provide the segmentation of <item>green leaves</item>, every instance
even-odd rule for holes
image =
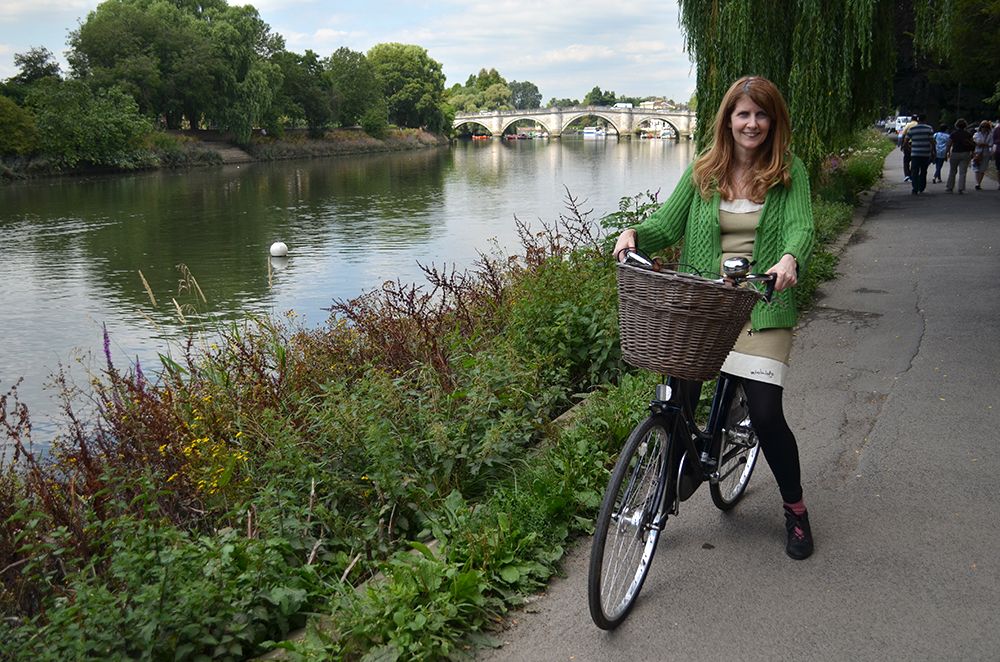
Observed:
[[[49,78],[41,81],[29,92],[28,103],[34,112],[39,141],[38,146],[40,151],[54,158],[63,167],[73,167],[81,163],[129,168],[137,167],[143,164],[138,160],[141,140],[151,129],[151,124],[140,114],[134,99],[116,88],[95,93],[83,82],[73,80],[65,82]]]
[[[425,49],[419,46],[396,43],[381,43],[372,47],[367,54],[368,60],[374,68],[377,82],[388,105],[388,115],[389,121],[403,127],[424,127],[433,132],[444,131],[450,122],[443,110],[445,78],[440,63],[430,58]]]
[[[868,124],[889,101],[895,67],[894,35],[905,7],[883,0],[826,3],[807,0],[759,3],[717,2],[710,0],[680,0],[679,6],[688,49],[696,64],[698,81],[697,142],[703,148],[711,138],[714,118],[725,90],[743,75],[761,75],[777,83],[788,101],[793,132],[793,149],[814,173],[828,152],[854,130]]]

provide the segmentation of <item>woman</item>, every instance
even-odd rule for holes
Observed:
[[[989,166],[990,153],[992,149],[991,125],[989,121],[983,119],[973,137],[975,146],[972,158],[972,165],[976,181],[975,190],[982,190],[981,185]]]
[[[950,133],[946,158],[949,162],[949,172],[946,187],[946,192],[951,193],[955,186],[957,173],[958,187],[958,193],[963,193],[966,181],[966,174],[975,145],[972,137],[966,129],[968,125],[965,119],[959,118],[955,124],[955,130]]]
[[[935,161],[935,171],[933,176],[932,183],[939,183],[942,181],[941,174],[941,169],[947,155],[948,143],[950,137],[947,124],[940,124],[937,131],[933,135],[935,154],[934,163]]]
[[[757,265],[776,275],[774,300],[769,304],[759,303],[752,312],[749,324],[721,369],[743,380],[751,419],[783,499],[786,524],[786,554],[797,560],[811,555],[814,545],[802,492],[800,464],[796,439],[786,423],[782,407],[783,384],[797,315],[791,289],[812,252],[814,237],[808,174],[801,160],[790,153],[790,122],[786,102],[774,84],[762,77],[743,77],[728,89],[716,114],[711,145],[688,167],[668,201],[642,224],[621,232],[614,250],[619,260],[625,248],[637,247],[651,254],[684,238],[680,262],[702,272],[720,272],[722,260],[734,255],[750,255]]]

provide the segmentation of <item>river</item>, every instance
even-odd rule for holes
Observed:
[[[0,293],[0,393],[24,377],[17,395],[31,409],[35,442],[44,446],[61,425],[51,376],[61,367],[85,390],[88,374],[103,366],[103,331],[107,329],[112,357],[118,366],[139,360],[149,373],[159,354],[176,348],[191,327],[208,332],[221,321],[241,318],[248,312],[278,314],[294,311],[301,324],[322,325],[334,298],[349,298],[391,279],[422,282],[418,262],[468,266],[493,243],[514,253],[519,247],[514,216],[534,225],[555,220],[563,210],[567,187],[596,218],[617,210],[620,197],[658,189],[663,200],[693,156],[693,143],[662,140],[567,140],[467,141],[445,148],[409,152],[84,178],[53,178],[0,187],[0,228],[4,236],[3,283]],[[177,289],[183,275],[178,265],[186,265],[207,300]],[[274,240],[289,245],[287,260],[271,260],[267,251]],[[179,319],[173,299],[185,313],[186,324]]]

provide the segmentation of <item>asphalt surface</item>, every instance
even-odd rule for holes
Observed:
[[[586,591],[590,539],[575,546],[564,561],[563,574],[523,610],[510,616],[510,628],[498,634],[503,647],[482,652],[477,659],[542,661],[667,660],[1000,660],[1000,386],[1000,192],[994,177],[976,192],[971,172],[965,194],[945,194],[943,184],[929,184],[925,194],[914,197],[903,180],[900,151],[886,158],[885,179],[844,245],[836,280],[824,284],[817,305],[799,322],[785,397],[786,415],[798,438],[803,466],[803,483],[816,543],[816,554],[802,562],[785,557],[781,502],[772,476],[762,459],[743,502],[728,515],[715,510],[704,485],[667,525],[636,608],[619,630],[609,633],[595,628],[588,614]]]

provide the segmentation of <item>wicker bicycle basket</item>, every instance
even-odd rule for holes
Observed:
[[[625,264],[618,264],[618,283],[620,340],[624,361],[634,366],[685,379],[704,381],[715,377],[761,295],[754,290],[734,287],[695,276],[668,270],[656,271]]]

